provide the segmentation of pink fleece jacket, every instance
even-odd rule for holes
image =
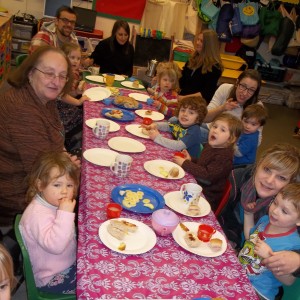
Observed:
[[[76,214],[60,210],[44,201],[40,196],[36,196],[28,206],[24,212],[20,222],[20,228],[24,242],[28,250],[37,287],[45,286],[55,274],[59,273],[71,266],[76,261],[76,242],[74,218]]]

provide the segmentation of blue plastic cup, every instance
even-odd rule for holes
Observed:
[[[110,105],[112,103],[112,99],[110,98],[105,98],[103,101],[105,105]]]
[[[148,105],[152,105],[154,101],[152,98],[149,98],[146,100]]]

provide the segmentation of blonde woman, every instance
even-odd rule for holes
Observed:
[[[13,262],[12,258],[9,253],[6,249],[1,243],[0,246],[0,299],[3,300],[10,300],[11,298],[11,292],[13,289],[15,285],[15,280],[13,268]]]
[[[180,100],[188,96],[202,96],[208,104],[213,96],[217,88],[217,83],[222,73],[223,69],[222,63],[219,50],[219,41],[216,32],[210,29],[206,29],[199,33],[195,38],[194,44],[195,50],[189,60],[185,65],[182,71],[182,76],[179,81],[180,88],[181,90],[177,99]]]

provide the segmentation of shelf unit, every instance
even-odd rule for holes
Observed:
[[[11,48],[12,46],[11,64],[13,65],[17,64],[15,62],[16,57],[21,54],[27,54],[29,49],[32,37],[34,36],[37,31],[37,24],[29,22],[19,22],[21,21],[15,22],[15,20],[12,24],[12,39]]]
[[[6,17],[2,16],[0,18],[0,86],[9,70],[10,70],[11,52],[11,35],[12,19],[11,15]]]

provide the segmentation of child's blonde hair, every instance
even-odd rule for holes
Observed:
[[[177,64],[178,63],[172,62],[160,62],[157,67],[157,80],[158,84],[159,84],[162,77],[164,76],[168,76],[173,83],[172,89],[177,90],[179,89],[179,78],[181,77],[181,73],[180,69]]]
[[[300,183],[291,183],[282,188],[282,190],[278,193],[281,194],[283,199],[292,202],[298,214],[299,217],[300,215]]]
[[[257,120],[260,125],[261,126],[265,125],[267,117],[268,117],[267,109],[263,106],[259,104],[251,104],[244,109],[241,119],[243,120],[245,118],[246,120],[249,119],[253,118]]]
[[[211,127],[212,129],[212,127],[216,121],[223,121],[227,123],[229,128],[230,135],[229,140],[229,146],[231,146],[233,147],[241,134],[243,130],[243,125],[241,120],[233,115],[228,113],[222,113],[216,117],[212,123]]]
[[[16,281],[14,276],[13,261],[11,256],[5,247],[1,244],[0,245],[0,282],[9,279],[10,289],[11,290],[14,288]]]
[[[178,117],[180,109],[183,107],[184,108],[188,108],[192,110],[194,110],[198,113],[198,117],[197,118],[196,123],[200,125],[203,121],[207,114],[207,105],[205,100],[200,96],[191,96],[183,98],[181,101],[179,101],[177,108],[174,115]]]
[[[42,153],[34,163],[31,172],[28,177],[28,190],[26,196],[27,202],[30,202],[36,194],[40,192],[38,185],[38,181],[40,181],[40,188],[46,188],[50,182],[55,178],[50,178],[50,173],[53,168],[57,168],[59,172],[57,178],[65,175],[69,176],[74,183],[74,197],[76,197],[79,184],[79,177],[80,171],[78,167],[73,163],[69,157],[66,152],[45,152],[47,153]]]
[[[276,170],[277,171],[282,172],[291,176],[290,182],[300,182],[300,153],[299,149],[289,144],[275,144],[266,150],[257,161],[256,165],[256,169],[261,166]]]
[[[61,49],[67,56],[73,51],[79,50],[81,53],[81,46],[79,44],[71,43],[64,43],[61,47]]]

